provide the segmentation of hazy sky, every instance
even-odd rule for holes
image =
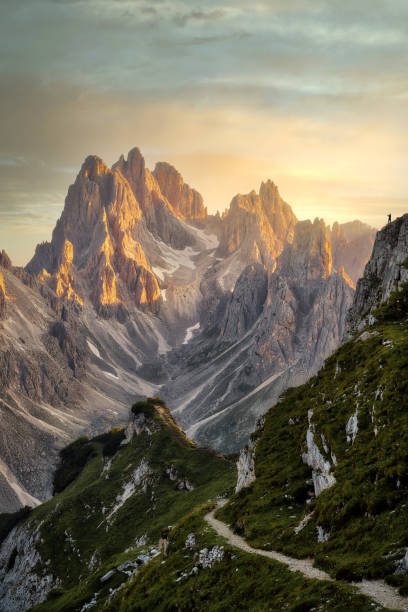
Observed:
[[[404,0],[218,0],[0,0],[0,248],[6,248],[16,264],[26,263],[38,241],[49,239],[69,187],[87,154],[99,154],[109,165],[135,145],[140,147],[151,169],[157,160],[169,161],[179,169],[187,182],[201,192],[210,211],[225,209],[234,194],[257,188],[263,179],[272,178],[299,218],[322,216],[328,222],[358,218],[380,227],[390,211],[396,216],[408,210],[408,2]]]

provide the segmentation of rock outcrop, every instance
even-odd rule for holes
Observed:
[[[4,282],[4,278],[1,272],[0,273],[0,319],[4,318],[6,315],[6,291]]]
[[[237,462],[237,483],[235,489],[235,493],[239,492],[243,488],[249,486],[255,479],[255,446],[254,442],[250,440],[248,445],[243,449],[240,452],[239,458]]]
[[[408,213],[382,228],[377,234],[371,258],[365,268],[363,277],[358,281],[354,301],[347,318],[347,335],[352,334],[363,327],[372,320],[372,312],[383,302],[388,298],[393,291],[400,288],[403,283],[408,281]]]
[[[332,472],[332,463],[326,458],[323,455],[315,441],[315,429],[312,422],[313,414],[313,410],[309,410],[308,417],[308,424],[309,424],[306,436],[307,451],[302,454],[302,461],[312,468],[312,477],[315,495],[316,497],[324,490],[334,485],[337,480]],[[338,462],[332,453],[332,461],[334,465]],[[324,438],[322,438],[324,444],[328,452],[327,444]]]

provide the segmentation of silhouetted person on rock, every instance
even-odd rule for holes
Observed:
[[[391,214],[388,214],[388,224],[392,223],[391,222]]]

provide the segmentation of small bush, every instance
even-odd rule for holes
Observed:
[[[102,452],[104,457],[108,457],[112,456],[119,450],[121,443],[124,438],[125,434],[124,430],[116,428],[110,432],[102,434],[94,438],[94,441],[98,442],[103,443],[103,447]]]
[[[54,494],[61,492],[72,482],[79,476],[85,466],[92,457],[96,456],[96,451],[89,441],[87,437],[82,437],[60,451],[60,455],[61,461],[55,473],[53,485],[54,489]]]
[[[55,587],[55,588],[51,590],[48,594],[47,601],[51,601],[57,599],[63,595],[65,594],[65,590],[61,587]]]
[[[349,566],[343,566],[338,569],[336,573],[336,580],[340,580],[350,582],[357,582],[362,580],[362,573],[356,568]]]
[[[148,397],[147,400],[148,403],[152,404],[156,404],[161,406],[165,406],[165,402],[159,397]]]
[[[143,414],[148,417],[153,418],[155,411],[155,409],[152,403],[148,401],[138,401],[132,406],[131,410],[134,415]]]

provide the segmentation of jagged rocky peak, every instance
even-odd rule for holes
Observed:
[[[127,161],[123,155],[113,167],[113,171],[119,171],[128,182],[141,208],[147,228],[155,237],[177,249],[181,249],[194,244],[194,239],[181,222],[179,218],[188,218],[179,212],[181,203],[176,196],[164,183],[159,184],[157,178],[146,166],[144,158],[138,148],[133,148],[128,154]],[[201,198],[199,194],[185,185],[181,193],[187,202],[186,190],[191,198],[192,193]],[[168,194],[174,199],[174,203],[168,199]]]
[[[123,155],[119,158],[118,162],[112,166],[113,171],[120,171],[127,180],[137,200],[143,208],[146,204],[146,200],[150,191],[157,186],[150,172],[146,167],[144,158],[139,148],[135,147],[129,151],[126,161]]]
[[[4,249],[0,252],[0,266],[6,269],[11,270],[13,266],[10,258]]]
[[[315,280],[321,278],[327,278],[332,273],[332,254],[330,241],[328,231],[323,219],[316,218],[313,223],[309,220],[298,222],[295,227],[293,243],[286,245],[285,249],[280,258],[278,267],[279,273],[288,277],[304,278],[304,280]]]
[[[293,237],[293,233],[297,220],[290,206],[281,197],[278,188],[274,182],[269,179],[261,184],[259,194],[266,214],[276,235],[282,240],[292,241]]]
[[[84,297],[76,289],[77,285],[88,287],[88,295],[99,313],[109,315],[123,310],[123,302],[128,301],[142,307],[155,308],[160,294],[158,283],[150,267],[143,246],[150,242],[141,207],[135,194],[148,191],[145,179],[144,161],[139,151],[135,149],[130,152],[126,163],[123,158],[111,170],[98,156],[89,156],[83,164],[74,184],[69,188],[63,212],[54,230],[51,243],[44,243],[38,247],[34,257],[28,265],[28,271],[38,275],[41,282],[47,283],[61,298],[75,300],[82,305]],[[118,286],[118,278],[122,283],[122,290]]]
[[[364,327],[368,323],[374,322],[373,312],[382,302],[386,301],[393,291],[401,288],[402,283],[408,282],[408,213],[382,228],[377,234],[372,254],[365,268],[363,277],[358,281],[354,300],[347,317],[346,333],[349,335]]]
[[[182,175],[171,165],[165,162],[160,162],[156,164],[153,174],[159,185],[162,193],[170,203],[177,215],[186,220],[205,220],[207,217],[207,209],[204,204],[201,194],[184,182]]]
[[[281,199],[277,186],[269,180],[261,184],[259,194],[254,190],[245,195],[238,194],[232,200],[229,208],[222,217],[222,221],[219,252],[224,255],[230,254],[240,249],[243,256],[250,261],[259,261],[267,265],[271,263],[281,252],[285,242],[293,240],[293,231],[297,220],[290,206]]]

